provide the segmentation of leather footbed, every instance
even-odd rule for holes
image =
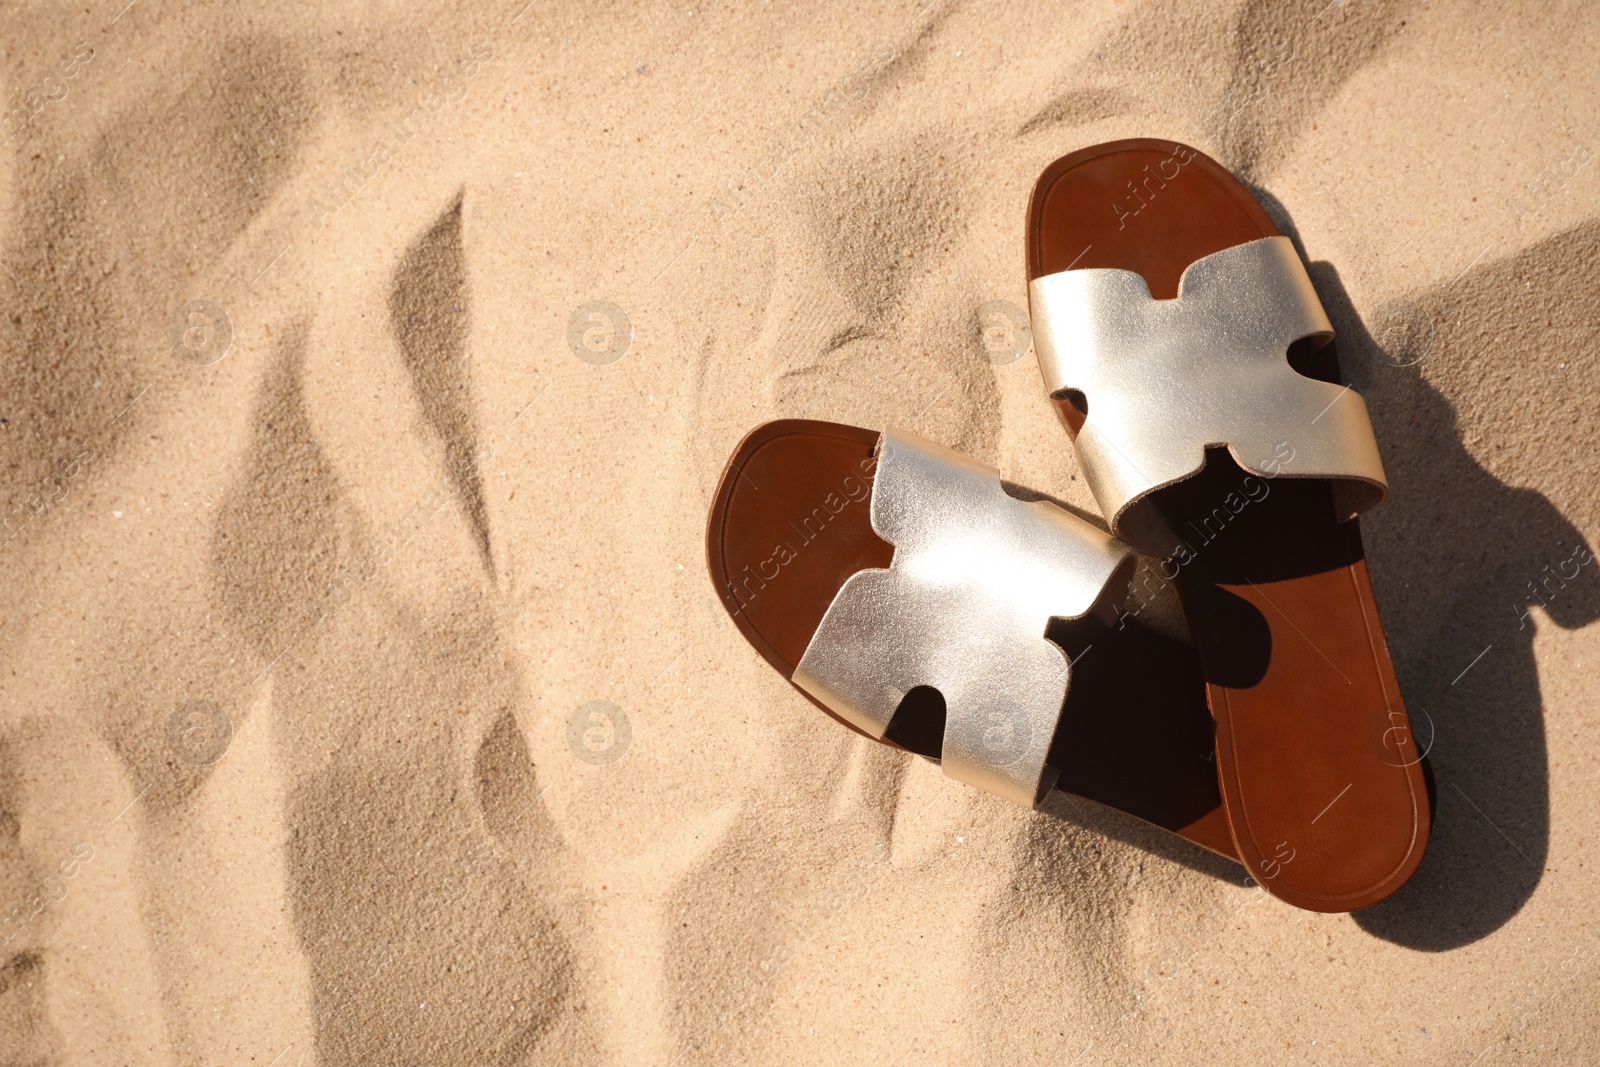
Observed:
[[[707,532],[708,566],[720,598],[745,638],[788,680],[827,609],[847,578],[862,569],[889,567],[894,548],[871,528],[869,509],[878,432],[814,420],[783,420],[759,426],[741,442],[724,472],[715,495]],[[1045,634],[1074,659],[1065,706],[1048,760],[1059,772],[1057,789],[1118,809],[1180,835],[1230,859],[1237,859],[1223,814],[1212,760],[1212,730],[1195,650],[1134,620],[1120,628],[1092,616],[1077,620],[1054,620]],[[900,704],[884,742],[936,760],[941,752],[945,706],[938,692],[918,687]],[[844,725],[855,728],[796,687],[797,691]]]
[[[1378,901],[1406,882],[1421,860],[1430,824],[1430,802],[1378,616],[1356,520],[1338,522],[1329,481],[1280,476],[1267,482],[1268,494],[1237,511],[1217,510],[1245,475],[1224,447],[1214,447],[1198,475],[1149,498],[1194,552],[1174,579],[1196,641],[1211,712],[1216,722],[1217,773],[1238,856],[1271,893],[1305,909],[1346,912]],[[1280,232],[1247,188],[1207,156],[1174,142],[1140,139],[1094,146],[1054,162],[1038,181],[1029,208],[1026,253],[1029,279],[1069,269],[1117,268],[1140,273],[1155,299],[1174,299],[1182,271],[1197,258]],[[1329,381],[1339,379],[1334,344],[1312,351],[1308,342],[1285,354],[1296,371]],[[1052,397],[1072,435],[1094,414],[1094,396]],[[1205,352],[1195,352],[1194,375],[1205,375]]]

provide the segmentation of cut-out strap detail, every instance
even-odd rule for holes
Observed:
[[[1331,339],[1333,330],[1290,239],[1279,235],[1237,245],[1197,260],[1184,271],[1175,300],[1155,300],[1137,272],[1112,269],[1069,270],[1034,279],[1030,291],[1035,349],[1051,396],[1082,392],[1088,412],[1075,444],[1091,490],[1117,535],[1150,555],[1170,555],[1176,539],[1140,501],[1150,493],[1191,476],[1203,467],[1206,447],[1226,445],[1240,465],[1260,475],[1334,479],[1342,519],[1350,517],[1382,500],[1387,484],[1364,400],[1350,388],[1302,376],[1287,363],[1288,346],[1301,338]]]
[[[943,694],[947,710],[941,765],[950,776],[1032,807],[1055,782],[1044,765],[1065,699],[1069,670],[1066,655],[1044,635],[1051,618],[1075,618],[1087,613],[1113,576],[1132,561],[1126,546],[1051,503],[1018,501],[1003,490],[996,470],[913,435],[887,431],[882,437],[870,508],[871,526],[896,548],[889,567],[855,573],[839,589],[794,671],[792,682],[873,737],[882,738],[905,693],[920,685],[932,686]]]

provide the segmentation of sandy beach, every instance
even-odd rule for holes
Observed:
[[[1600,564],[1600,476],[1594,444],[1600,353],[1600,10],[1591,5],[1355,0],[1170,6],[1144,3],[584,4],[553,0],[418,5],[93,0],[86,5],[18,4],[0,16],[6,114],[0,121],[0,1061],[22,1064],[841,1064],[1585,1064],[1600,1020]],[[1194,144],[1247,181],[1299,248],[1336,330],[1346,381],[1366,396],[1392,491],[1361,525],[1397,674],[1438,783],[1434,833],[1421,869],[1395,897],[1353,915],[1309,914],[1270,898],[1236,866],[1118,812],[1057,795],[1034,813],[945,778],[936,765],[852,735],[801,698],[736,632],[706,577],[704,521],[724,460],[751,426],[785,416],[909,430],[999,467],[1005,479],[1098,515],[1027,349],[1023,230],[1030,187],[1051,160],[1096,142],[1144,135]],[[1181,632],[1176,602],[1151,610]]]

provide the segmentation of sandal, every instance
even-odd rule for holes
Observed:
[[[947,775],[1033,807],[1053,788],[1127,812],[1237,861],[1221,808],[1198,661],[1190,646],[1140,624],[1120,625],[1106,591],[1124,588],[1134,560],[1125,545],[1048,501],[1026,502],[1007,493],[996,470],[913,435],[807,420],[783,420],[759,426],[739,444],[717,486],[708,524],[708,566],[720,599],[749,643],[799,691],[837,720],[872,739],[939,761]]]
[[[1195,148],[1141,138],[1104,144],[1071,154],[1047,167],[1032,195],[1027,225],[1027,260],[1035,348],[1050,396],[1067,426],[1091,490],[1118,538],[1162,562],[1160,576],[1175,583],[1194,636],[1216,727],[1216,768],[1238,855],[1265,889],[1299,907],[1328,912],[1363,908],[1393,893],[1415,871],[1425,849],[1432,807],[1381,627],[1355,515],[1382,500],[1387,486],[1365,402],[1339,381],[1331,327],[1294,247],[1243,184]]]

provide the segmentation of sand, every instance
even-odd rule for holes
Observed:
[[[0,279],[0,679],[0,1058],[9,1063],[121,1064],[1466,1063],[1591,1063],[1600,987],[1599,787],[1600,583],[1590,550],[1600,522],[1593,399],[1600,384],[1600,87],[1591,68],[1600,15],[1592,5],[1443,3],[1025,4],[377,5],[96,2],[13,6],[4,16]],[[1025,302],[1021,231],[1031,182],[1055,157],[1127,135],[1172,137],[1203,148],[1251,182],[1299,243],[1338,331],[1348,379],[1367,396],[1394,491],[1362,524],[1402,688],[1432,740],[1440,807],[1426,862],[1401,894],[1353,917],[1306,914],[1269,899],[1234,867],[1114,812],[1057,798],[1033,814],[945,779],[934,765],[861,741],[815,712],[742,641],[716,603],[703,565],[703,519],[724,458],[757,421],[799,415],[912,430],[998,465],[1009,480],[1094,512],[1029,354],[1010,360],[1001,319]]]

